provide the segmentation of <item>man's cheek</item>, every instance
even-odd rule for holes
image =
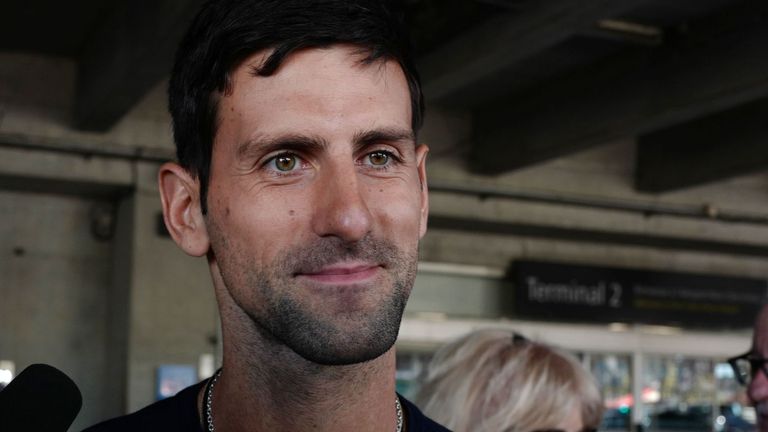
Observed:
[[[388,205],[383,211],[387,212],[387,217],[390,222],[405,231],[419,226],[422,210],[421,201],[420,197],[409,194],[404,196],[397,196],[389,198],[386,202]]]

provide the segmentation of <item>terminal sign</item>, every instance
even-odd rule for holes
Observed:
[[[707,328],[737,328],[750,327],[760,307],[768,298],[768,281],[759,279],[685,273],[560,264],[548,262],[516,261],[512,268],[515,285],[515,300],[514,309],[517,316],[555,321],[612,322],[659,324]]]

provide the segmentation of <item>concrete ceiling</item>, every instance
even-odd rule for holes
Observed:
[[[637,138],[636,188],[641,191],[660,193],[768,168],[768,161],[768,91],[768,3],[761,0],[441,0],[407,0],[425,91],[429,104],[472,111],[474,122],[468,165],[474,172],[492,174],[507,172],[621,138]],[[113,1],[77,0],[5,0],[0,20],[0,50],[32,52],[72,58],[79,64],[74,126],[86,130],[106,130],[116,123],[150,89],[167,76],[175,46],[202,0]]]
[[[11,51],[30,52],[72,58],[77,58],[100,19],[105,16],[110,7],[110,2],[94,0],[76,0],[61,2],[46,0],[4,0],[0,20],[0,50]]]

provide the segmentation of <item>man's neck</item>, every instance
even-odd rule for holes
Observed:
[[[350,431],[391,432],[396,428],[395,387],[395,355],[394,348],[374,360],[349,366],[324,366],[307,361],[286,347],[267,344],[244,350],[240,344],[237,349],[225,350],[223,371],[215,386],[212,408],[216,430],[229,432],[244,431]]]

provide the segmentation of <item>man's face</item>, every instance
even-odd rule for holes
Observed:
[[[759,432],[768,432],[768,378],[762,370],[753,375],[748,388],[748,396],[755,406],[757,414],[758,428]],[[764,306],[761,311],[756,320],[753,339],[752,354],[757,357],[768,358],[768,306]]]
[[[213,150],[206,222],[212,250],[212,269],[220,275],[226,292],[261,334],[287,346],[306,359],[321,364],[351,364],[373,359],[387,351],[396,339],[403,310],[416,274],[418,240],[426,232],[427,204],[425,169],[426,146],[415,146],[411,124],[411,108],[408,88],[402,69],[392,61],[361,66],[353,47],[337,46],[326,49],[311,49],[291,54],[272,77],[260,77],[252,72],[263,61],[265,53],[256,54],[234,71],[232,92],[219,101],[219,124]]]

